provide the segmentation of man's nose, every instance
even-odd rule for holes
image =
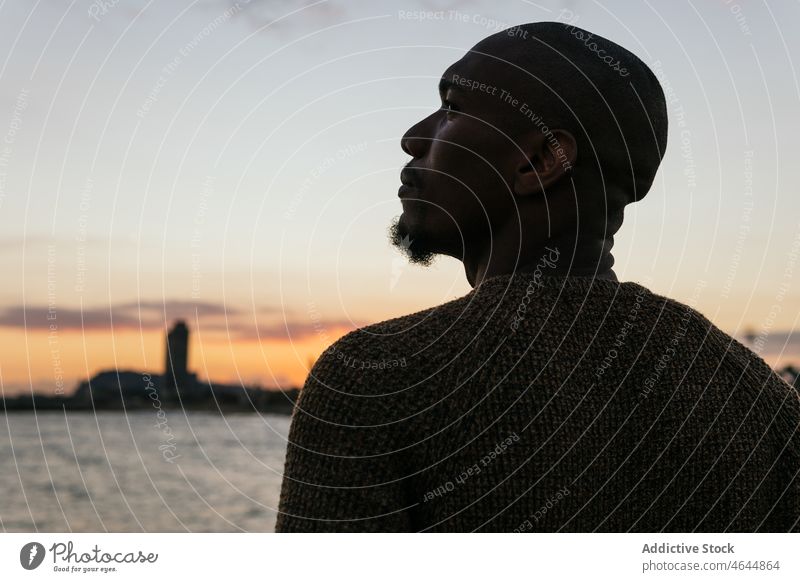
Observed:
[[[430,120],[430,115],[409,128],[403,136],[400,143],[402,149],[405,153],[414,158],[423,157],[429,146],[431,139],[426,130],[426,122]]]

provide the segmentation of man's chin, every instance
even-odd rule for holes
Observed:
[[[413,228],[409,227],[404,219],[406,217],[402,216],[393,221],[389,228],[389,239],[392,245],[404,255],[408,259],[410,263],[426,266],[431,265],[437,255],[426,242],[426,237]]]

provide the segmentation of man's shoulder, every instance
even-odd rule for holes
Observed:
[[[675,335],[675,343],[682,342],[691,343],[696,347],[717,348],[720,344],[728,345],[734,342],[740,345],[732,336],[722,330],[693,305],[664,295],[637,284],[636,287],[641,290],[636,296],[646,297],[652,323],[661,328],[662,333],[669,333]],[[664,337],[658,337],[656,343]],[[690,303],[695,303],[694,298]]]
[[[650,292],[663,307],[661,321],[663,328],[651,344],[652,348],[661,354],[660,362],[666,360],[671,353],[675,355],[672,363],[681,374],[679,386],[680,390],[706,392],[713,386],[720,388],[731,401],[749,400],[753,403],[760,402],[784,403],[797,411],[798,394],[766,362],[760,354],[720,328],[694,306]]]
[[[440,336],[456,321],[463,310],[464,296],[439,305],[401,316],[388,319],[358,328],[341,337],[324,351],[319,360],[328,364],[339,363],[352,370],[382,370],[405,367],[404,359],[418,353]]]
[[[433,350],[426,350],[425,345],[433,337],[446,329],[446,321],[451,320],[459,299],[444,304],[362,327],[348,333],[329,346],[319,357],[309,372],[299,400],[300,407],[322,417],[357,419],[382,417],[388,409],[400,406],[402,398],[414,376],[420,373],[420,359],[427,360],[436,358],[431,351],[441,352],[440,346]]]

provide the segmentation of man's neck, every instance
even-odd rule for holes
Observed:
[[[471,286],[475,287],[488,278],[520,272],[537,272],[544,276],[571,276],[590,277],[618,281],[612,268],[614,260],[610,252],[614,237],[603,240],[593,239],[576,240],[575,234],[547,240],[547,242],[524,247],[520,244],[512,245],[498,241],[464,256],[463,261],[467,278]]]

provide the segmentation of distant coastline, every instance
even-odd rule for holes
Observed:
[[[300,388],[268,389],[229,385],[212,385],[199,383],[190,390],[169,396],[147,387],[156,377],[150,375],[150,380],[144,380],[149,374],[126,371],[119,371],[121,381],[110,387],[101,376],[110,375],[117,376],[117,371],[104,371],[89,381],[85,381],[72,396],[52,396],[39,393],[25,394],[3,399],[3,410],[8,413],[52,410],[87,411],[184,410],[226,413],[231,412],[248,412],[282,414],[290,415],[300,392]],[[135,389],[127,379],[130,374],[134,374],[141,380],[139,390]],[[97,388],[101,383],[103,388]]]
[[[224,413],[233,412],[251,412],[290,415],[300,393],[300,388],[288,388],[273,390],[240,386],[215,386],[203,385],[204,387],[183,395],[166,396],[150,391],[143,387],[138,393],[127,389],[103,390],[100,394],[97,390],[77,392],[71,396],[51,396],[39,393],[25,394],[3,399],[3,410],[7,413],[57,410],[95,412],[100,411],[130,412],[137,410],[187,410]]]
[[[224,384],[207,380],[201,380],[187,369],[189,330],[184,321],[178,321],[167,334],[164,373],[124,370],[105,370],[80,383],[72,395],[49,395],[37,393],[24,394],[13,398],[2,398],[5,412],[44,410],[95,411],[164,410],[186,410],[228,412],[248,412],[290,414],[299,395],[300,389],[295,387],[271,390],[234,384]]]

